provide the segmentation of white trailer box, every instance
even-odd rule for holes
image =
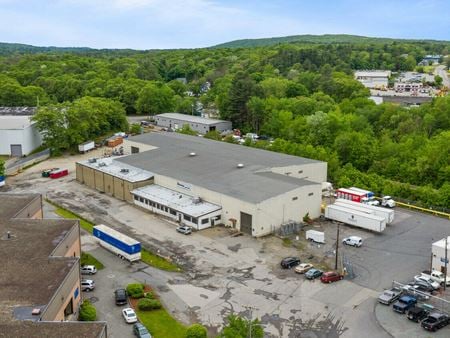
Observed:
[[[329,219],[341,222],[350,225],[358,227],[376,232],[380,232],[384,231],[386,226],[386,222],[385,218],[355,210],[350,208],[339,205],[328,205],[325,209],[325,217]]]
[[[95,144],[94,141],[88,141],[82,144],[78,145],[78,148],[80,153],[84,153],[89,151],[95,148]]]
[[[353,209],[359,211],[385,218],[386,224],[390,224],[393,222],[395,213],[394,210],[359,203],[348,200],[342,199],[337,199],[334,204]]]
[[[445,261],[446,255],[447,256],[447,270],[449,270],[450,268],[450,235],[447,240],[447,255],[446,254],[445,243],[446,242],[445,238],[442,239],[433,243],[432,246],[432,269],[435,270],[443,272],[445,275],[445,270],[446,266]],[[450,275],[449,271],[446,275]]]
[[[325,238],[324,232],[322,232],[314,230],[307,230],[306,233],[306,239],[318,243],[325,243]]]

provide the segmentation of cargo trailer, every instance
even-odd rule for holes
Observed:
[[[95,149],[95,142],[93,141],[88,141],[79,145],[78,146],[79,152],[81,153],[85,153],[93,149]]]
[[[65,176],[67,176],[69,172],[68,173],[68,169],[57,169],[59,170],[54,170],[50,172],[49,177],[53,179],[56,179]]]
[[[339,205],[328,205],[325,209],[325,217],[328,219],[341,222],[346,224],[365,229],[376,232],[380,232],[384,231],[386,226],[386,222],[385,218],[355,210],[350,208]]]
[[[362,192],[359,192],[344,188],[339,188],[336,192],[337,198],[345,199],[361,203],[364,197],[365,199],[366,195],[366,194]]]
[[[101,224],[93,227],[93,235],[99,240],[99,244],[105,248],[119,256],[120,258],[125,259],[131,262],[141,260],[141,243],[105,225]]]
[[[385,208],[368,205],[355,202],[343,199],[337,199],[334,204],[349,208],[369,214],[372,214],[380,217],[384,217],[388,225],[392,223],[394,219],[394,210],[387,209]]]

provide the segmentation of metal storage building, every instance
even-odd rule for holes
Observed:
[[[320,216],[321,198],[321,183],[326,181],[327,163],[319,161],[288,155],[176,133],[148,133],[124,140],[125,153],[132,155],[117,158],[114,165],[119,167],[128,165],[147,173],[152,177],[146,187],[143,181],[139,182],[141,188],[130,189],[133,203],[138,206],[166,216],[199,229],[221,223],[254,236],[261,236],[271,233],[282,224],[291,221],[301,221],[307,213],[313,218]],[[97,186],[93,182],[94,178],[106,176],[110,166],[97,167],[84,163],[77,163],[77,179],[92,187]],[[92,171],[86,170],[87,165]]]
[[[232,123],[228,121],[212,119],[196,116],[177,113],[165,113],[154,116],[154,120],[158,126],[174,129],[181,129],[185,124],[189,125],[191,129],[201,134],[205,134],[210,131],[217,130],[218,132],[222,132],[228,130],[232,130]]]
[[[27,155],[37,148],[42,144],[42,138],[33,121],[31,121],[31,117],[35,112],[37,108],[29,107],[0,107],[0,155],[6,155],[18,157],[25,155]]]

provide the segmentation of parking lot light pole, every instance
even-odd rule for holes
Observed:
[[[337,237],[336,242],[335,255],[336,253],[335,260],[335,270],[337,270],[338,264],[338,257],[339,241],[340,224],[341,223],[337,223]]]
[[[443,287],[444,291],[446,290],[447,274],[448,255],[448,236],[446,236],[445,241],[445,268],[444,281],[444,285]]]

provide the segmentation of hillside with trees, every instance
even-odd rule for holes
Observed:
[[[450,97],[441,97],[419,107],[410,109],[390,104],[375,105],[368,97],[370,92],[352,77],[354,69],[388,69],[394,71],[413,70],[425,54],[449,54],[450,43],[427,41],[396,41],[341,43],[331,41],[326,43],[295,43],[253,48],[221,48],[186,50],[132,51],[93,50],[28,52],[0,49],[0,106],[39,106],[39,112],[35,117],[41,129],[45,131],[45,140],[55,151],[64,151],[87,139],[127,128],[126,114],[151,115],[164,112],[177,112],[191,114],[199,102],[205,110],[216,112],[220,118],[231,120],[235,128],[273,138],[274,142],[262,141],[246,145],[328,161],[329,179],[337,186],[357,185],[374,191],[379,194],[388,194],[437,208],[450,208]],[[211,89],[204,89],[207,81]]]

